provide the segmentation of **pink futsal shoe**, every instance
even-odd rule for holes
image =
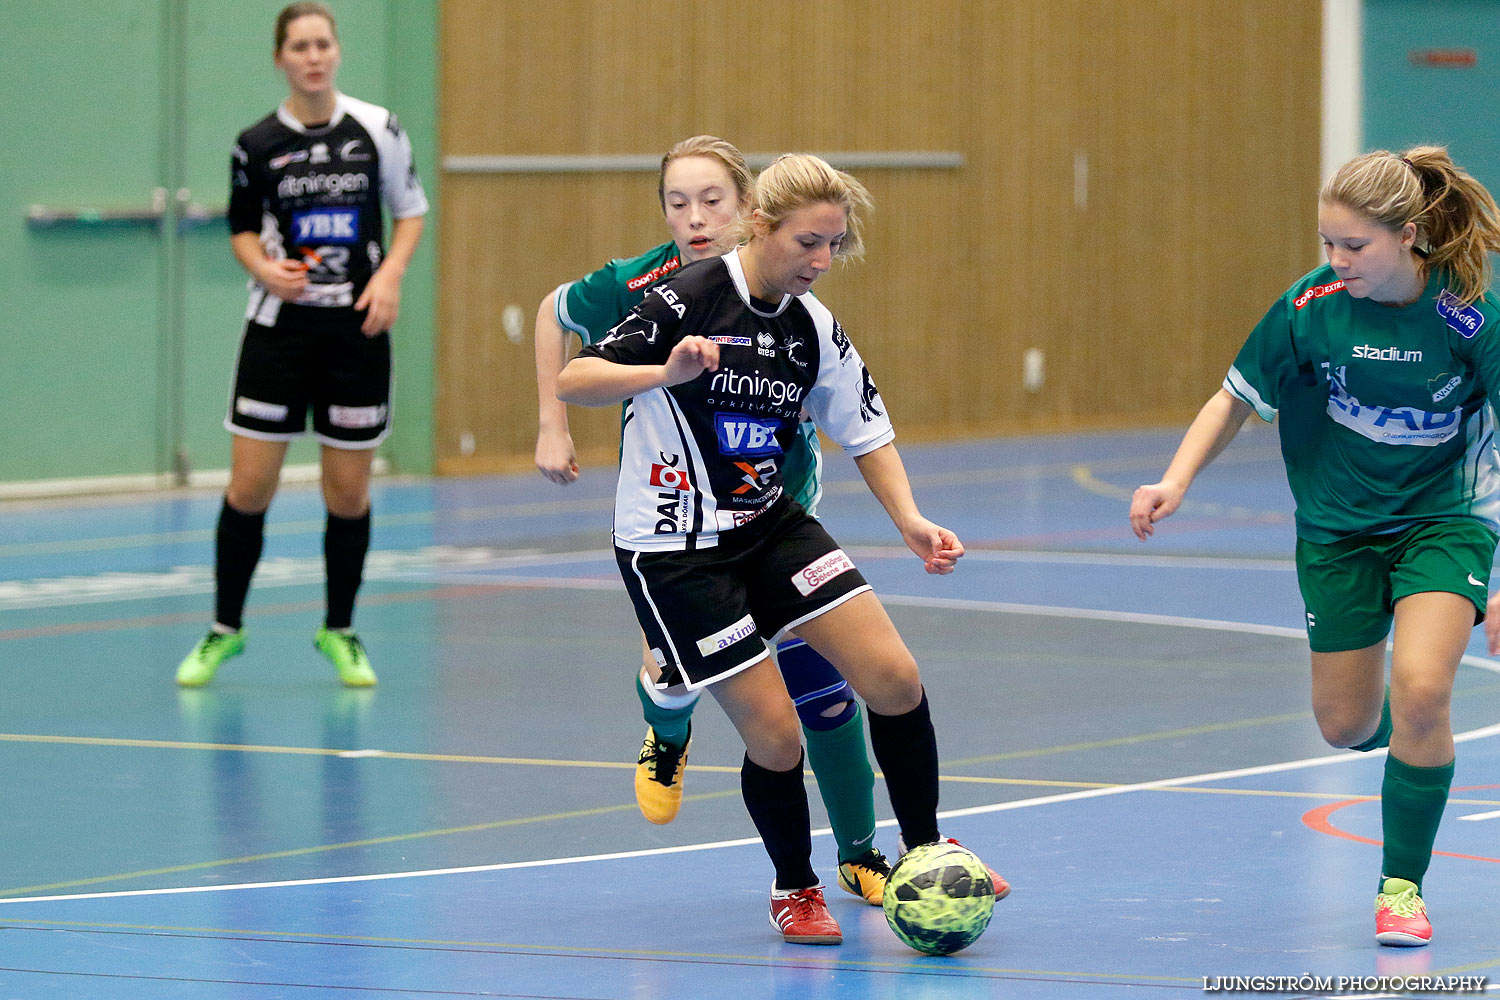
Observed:
[[[1402,947],[1418,947],[1427,945],[1431,941],[1432,929],[1418,887],[1408,880],[1399,878],[1386,878],[1375,902],[1376,939],[1379,944]]]

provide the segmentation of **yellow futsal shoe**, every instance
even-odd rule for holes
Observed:
[[[651,823],[661,825],[670,823],[677,816],[682,800],[682,774],[691,743],[691,728],[683,745],[679,747],[658,740],[653,728],[648,727],[648,733],[643,743],[635,772],[635,794],[641,813]]]
[[[840,862],[838,869],[838,883],[841,888],[875,906],[883,905],[884,891],[892,868],[881,852],[872,849],[869,854],[853,860]]]
[[[334,665],[343,684],[348,687],[370,687],[376,685],[377,679],[361,641],[354,633],[329,629],[325,626],[320,627],[314,638],[314,647]]]

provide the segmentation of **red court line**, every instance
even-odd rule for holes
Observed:
[[[1330,819],[1333,813],[1352,805],[1380,801],[1379,796],[1354,798],[1321,806],[1309,811],[1302,816],[1302,823],[1316,832],[1374,846],[1383,846],[1383,841],[1368,838],[1335,827]],[[1500,858],[1487,857],[1435,850],[1433,855],[1495,863],[1500,863]],[[1479,785],[1451,789],[1456,792],[1461,792],[1496,789],[1499,785]]]
[[[211,607],[196,611],[117,619],[105,619],[0,630],[0,641],[60,636],[94,632],[206,622],[212,615]],[[401,603],[425,600],[460,598],[511,590],[530,590],[541,589],[532,584],[510,583],[487,583],[481,584],[439,586],[392,593],[361,595],[358,602],[361,606]],[[320,610],[325,606],[323,600],[256,606],[250,610],[256,615],[295,613]]]

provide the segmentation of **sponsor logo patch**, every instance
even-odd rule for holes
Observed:
[[[1428,382],[1428,387],[1432,390],[1432,399],[1434,403],[1441,402],[1462,384],[1462,377],[1444,372]]]
[[[789,334],[782,346],[786,353],[789,360],[800,368],[806,368],[809,362],[799,359],[794,355],[794,351],[803,345],[804,341]]]
[[[387,409],[385,405],[358,407],[350,407],[330,405],[328,409],[329,422],[334,426],[349,429],[368,429],[378,427],[386,420]]]
[[[841,365],[847,361],[852,346],[849,339],[835,318],[832,335],[832,339],[838,350]]]
[[[294,240],[299,243],[313,243],[355,244],[359,239],[359,208],[327,208],[293,213],[292,219],[295,232]]]
[[[1340,280],[1331,283],[1310,288],[1293,300],[1294,309],[1299,310],[1312,300],[1343,290],[1345,286],[1344,281]]]
[[[290,409],[285,405],[277,404],[256,400],[241,396],[236,398],[234,407],[236,412],[242,415],[269,421],[284,421],[288,415]]]
[[[643,288],[675,270],[681,266],[679,258],[673,257],[661,265],[628,281],[626,287],[633,291]]]
[[[652,464],[649,481],[650,485],[657,488],[684,491],[691,490],[692,486],[686,470],[660,464]]]
[[[697,640],[697,647],[701,655],[707,657],[733,644],[756,634],[756,625],[749,614],[720,631]]]
[[[1423,355],[1421,351],[1404,350],[1392,347],[1388,348],[1380,348],[1370,345],[1358,345],[1353,348],[1353,358],[1361,359],[1400,362],[1421,362]]]
[[[1485,323],[1485,318],[1479,310],[1471,305],[1465,305],[1461,299],[1445,288],[1439,295],[1435,304],[1436,309],[1447,325],[1466,339],[1472,339],[1479,331]]]
[[[779,380],[762,375],[757,371],[747,375],[730,368],[722,368],[711,378],[710,391],[717,394],[726,394],[754,399],[763,399],[776,406],[786,406],[792,404],[800,404],[803,394],[803,388],[795,382]]]
[[[1384,444],[1432,447],[1452,439],[1459,431],[1461,411],[1429,412],[1410,407],[1388,407],[1377,404],[1365,404],[1347,390],[1341,369],[1331,378],[1327,412],[1335,422],[1370,440]]]
[[[777,470],[778,466],[775,460],[767,458],[753,465],[742,461],[735,462],[734,466],[742,472],[742,484],[730,492],[732,496],[742,496],[753,491],[758,492],[770,486],[772,478]]]
[[[715,413],[714,420],[720,454],[754,456],[780,454],[783,450],[777,441],[775,435],[781,423],[778,419],[749,417],[742,414]]]
[[[307,160],[309,153],[305,150],[298,150],[275,157],[268,162],[268,167],[272,170],[278,170],[294,162],[301,162]]]
[[[808,596],[836,577],[855,568],[852,562],[842,549],[836,549],[809,564],[791,577],[791,581],[802,596]]]
[[[740,336],[727,336],[719,335],[706,338],[714,343],[730,346],[752,346],[752,338]]]
[[[314,173],[299,177],[284,175],[277,187],[278,196],[286,199],[299,198],[315,195],[328,195],[339,196],[344,194],[368,191],[370,184],[369,174],[349,172],[341,174]]]

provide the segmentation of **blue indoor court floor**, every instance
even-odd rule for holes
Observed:
[[[786,945],[765,918],[771,869],[739,797],[740,742],[711,698],[697,711],[683,813],[669,826],[648,825],[635,807],[630,772],[644,729],[631,685],[640,639],[608,545],[614,469],[594,468],[565,490],[534,476],[376,482],[373,547],[356,622],[382,681],[374,691],[344,690],[310,643],[322,614],[321,505],[315,487],[287,486],[275,503],[248,613],[249,645],[205,690],[179,691],[171,674],[211,617],[213,490],[0,504],[0,1000],[227,1000],[488,997],[588,1000],[900,998],[1144,998],[1213,995],[1236,977],[1272,977],[1281,997],[1396,996],[1400,977],[1486,977],[1500,987],[1500,679],[1477,630],[1456,684],[1457,775],[1424,891],[1437,933],[1428,949],[1383,949],[1372,941],[1383,757],[1331,750],[1320,739],[1309,708],[1307,652],[1292,560],[1291,506],[1271,429],[1249,428],[1196,484],[1187,504],[1143,546],[1124,516],[1134,486],[1160,477],[1180,431],[1091,434],[900,446],[925,515],[955,530],[970,550],[952,577],[926,576],[844,456],[830,452],[821,517],[873,584],[923,668],[942,754],[943,832],[976,851],[1014,886],[977,944],[947,959],[919,956],[892,936],[880,911],[833,887],[836,856],[825,829],[814,840],[814,859],[846,938],[838,948]],[[897,832],[885,822],[877,846],[894,855]],[[809,779],[815,826],[827,822]],[[891,816],[880,782],[876,814]]]

